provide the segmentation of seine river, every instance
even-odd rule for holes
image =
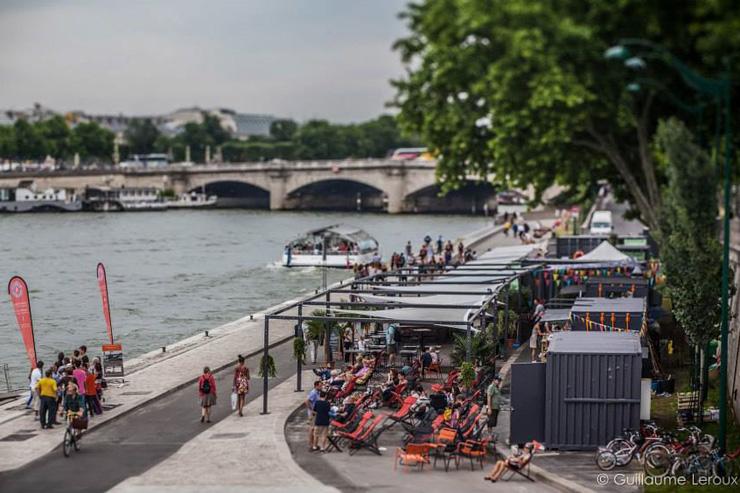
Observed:
[[[426,233],[435,238],[440,234],[452,240],[487,224],[483,217],[427,215],[401,215],[338,213],[302,213],[234,210],[156,212],[0,215],[2,251],[0,258],[0,280],[5,283],[14,274],[22,275],[29,285],[38,356],[51,362],[59,350],[67,351],[84,343],[97,353],[107,337],[95,272],[98,261],[105,263],[107,269],[114,335],[122,341],[128,358],[266,308],[321,286],[321,271],[315,268],[289,269],[278,266],[283,247],[288,240],[312,228],[344,222],[363,228],[379,241],[385,258],[411,240],[416,249]],[[8,364],[15,387],[26,384],[28,362],[5,286],[0,297],[0,364]],[[348,271],[330,270],[330,282],[349,277]],[[6,384],[0,372],[0,393]]]

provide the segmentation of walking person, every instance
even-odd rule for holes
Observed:
[[[44,377],[37,382],[36,387],[40,400],[40,421],[42,429],[51,429],[55,421],[56,411],[57,387],[56,381],[52,377],[52,369],[47,369]]]
[[[238,355],[238,362],[234,372],[233,383],[233,390],[237,395],[237,411],[239,416],[243,417],[243,410],[249,389],[250,375],[249,369],[245,366],[245,359],[242,355]]]
[[[314,451],[314,428],[315,424],[314,415],[314,405],[318,400],[320,396],[320,391],[322,384],[322,380],[316,380],[314,383],[313,388],[309,393],[305,402],[307,413],[309,430],[308,433],[308,443],[310,451]]]
[[[201,408],[201,423],[205,422],[210,423],[210,419],[211,407],[216,404],[216,384],[215,379],[211,373],[210,368],[206,366],[198,380],[198,390]]]

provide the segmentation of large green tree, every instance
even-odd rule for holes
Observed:
[[[130,151],[135,154],[149,154],[155,150],[157,142],[160,137],[161,133],[150,119],[147,118],[143,119],[134,119],[128,126],[125,132],[125,138],[128,143]]]
[[[110,131],[93,122],[78,123],[72,130],[70,139],[71,145],[71,152],[79,154],[82,159],[87,160],[94,160],[111,161],[114,148],[114,134]]]
[[[400,110],[400,120],[406,128],[416,132],[439,156],[438,176],[445,189],[455,188],[471,172],[520,185],[534,184],[539,192],[554,182],[569,183],[593,183],[602,177],[611,180],[620,198],[628,199],[649,227],[657,227],[664,175],[654,162],[649,145],[659,117],[675,113],[675,107],[651,91],[634,96],[624,90],[632,76],[621,65],[604,60],[603,51],[622,37],[640,37],[658,41],[699,69],[710,73],[717,72],[717,43],[711,44],[701,28],[731,13],[701,7],[718,2],[707,0],[702,2],[567,0],[429,0],[409,5],[403,14],[410,34],[395,44],[407,68],[405,77],[393,82],[398,91],[394,103]],[[680,97],[689,98],[678,78],[660,65],[652,75]],[[732,16],[738,18],[737,8],[730,8]],[[692,25],[693,36],[685,25]]]
[[[26,159],[39,161],[45,159],[48,148],[46,142],[36,126],[32,125],[24,119],[19,119],[14,124],[15,146],[18,157],[22,159]]]
[[[672,302],[674,315],[683,328],[690,342],[702,348],[710,340],[717,337],[719,333],[720,306],[721,248],[717,238],[717,195],[708,191],[717,189],[717,171],[706,152],[694,142],[694,137],[682,122],[676,119],[670,119],[659,125],[656,135],[659,159],[665,162],[668,177],[660,223],[661,255]]]

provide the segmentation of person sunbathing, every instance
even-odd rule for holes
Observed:
[[[531,442],[527,442],[524,446],[523,451],[520,451],[511,455],[505,459],[497,461],[489,475],[484,477],[484,480],[488,480],[494,482],[498,481],[508,468],[519,469],[525,467],[530,460],[534,451],[534,444]]]

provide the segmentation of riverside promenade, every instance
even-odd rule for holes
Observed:
[[[256,370],[262,347],[264,312],[254,314],[205,333],[198,334],[171,346],[128,361],[126,384],[119,388],[110,388],[106,395],[107,412],[91,420],[91,427],[82,442],[82,450],[66,460],[60,450],[64,427],[42,432],[30,413],[23,409],[23,400],[17,400],[0,407],[0,489],[3,493],[48,490],[64,491],[159,491],[178,484],[180,491],[215,491],[241,489],[256,490],[331,491],[295,464],[286,443],[283,429],[288,416],[305,399],[305,392],[294,393],[295,364],[290,343],[294,329],[290,322],[271,321],[270,340],[278,374],[271,380],[270,415],[259,416],[262,386]],[[247,355],[253,378],[244,419],[235,417],[230,408],[231,369],[238,353]],[[195,381],[206,364],[216,372],[219,402],[212,417],[213,425],[199,423],[199,411]],[[489,235],[477,233],[476,249],[480,253],[492,247],[517,244],[518,240],[498,234],[499,228],[492,228]],[[60,478],[74,477],[73,488],[60,487]],[[295,301],[290,300],[271,308],[267,312]],[[311,382],[310,374],[303,382]]]

